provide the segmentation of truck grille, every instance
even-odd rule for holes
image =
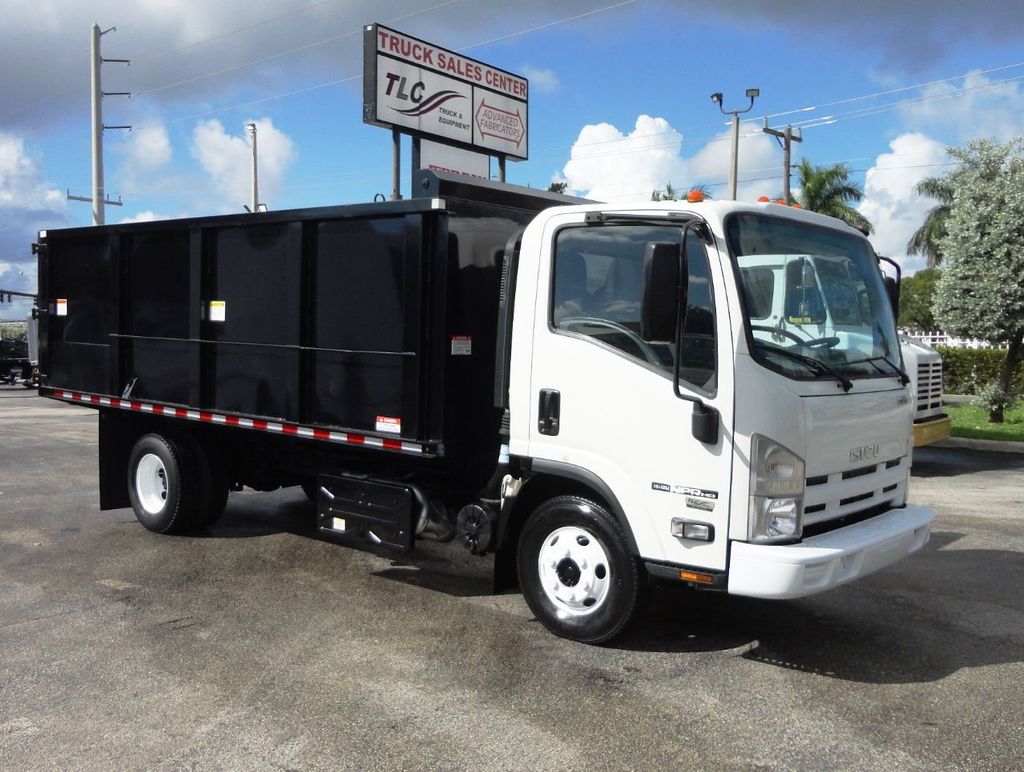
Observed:
[[[942,402],[942,364],[941,360],[930,362],[922,361],[917,364],[917,384],[915,418],[920,418],[941,412]]]
[[[906,456],[845,471],[808,477],[806,481],[804,517],[804,535],[809,536],[849,524],[858,520],[886,510],[892,501],[903,500],[907,475],[907,465]]]

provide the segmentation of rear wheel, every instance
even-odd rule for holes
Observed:
[[[602,643],[612,639],[626,628],[636,612],[644,582],[643,570],[636,557],[629,552],[624,534],[612,515],[599,504],[580,497],[564,496],[545,501],[527,520],[520,538],[517,561],[521,588],[532,611],[550,631],[560,636],[587,643]]]
[[[138,440],[132,450],[129,458],[128,481],[129,497],[136,516],[143,526],[156,533],[180,533],[194,527],[199,519],[203,494],[194,458],[183,445],[160,434],[146,434]]]

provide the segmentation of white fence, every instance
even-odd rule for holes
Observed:
[[[943,346],[956,348],[985,349],[1005,348],[1005,346],[996,346],[985,341],[952,337],[941,331],[933,331],[923,332],[901,328],[900,334],[916,339],[930,346]]]

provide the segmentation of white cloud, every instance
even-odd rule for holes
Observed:
[[[52,186],[45,182],[35,162],[26,153],[23,139],[13,135],[0,133],[0,216],[6,216],[6,211],[63,212],[65,207],[63,194]]]
[[[155,124],[131,133],[127,143],[126,161],[135,169],[142,171],[150,171],[165,165],[171,161],[172,155],[172,148],[166,127],[161,124]]]
[[[772,139],[759,130],[753,131],[741,125],[738,152],[738,171],[737,200],[755,200],[762,195],[773,197],[782,190],[782,166],[778,159],[779,151]],[[726,198],[728,194],[728,173],[731,157],[731,129],[714,138],[689,159],[688,165],[689,183],[707,185],[711,194],[717,198]]]
[[[684,180],[685,164],[679,156],[683,136],[671,127],[665,119],[640,114],[632,132],[625,134],[610,124],[584,125],[571,151],[571,160],[564,166],[563,173],[571,189],[595,199],[608,201],[647,200],[654,189],[663,189],[668,182]]]
[[[875,230],[870,240],[879,254],[898,259],[906,272],[911,273],[924,266],[924,258],[907,258],[906,244],[923,222],[928,211],[936,204],[934,200],[916,193],[915,187],[924,177],[939,176],[947,170],[941,165],[949,160],[943,144],[923,134],[906,132],[889,143],[891,152],[880,154],[866,175],[863,200],[857,208],[873,225]]]
[[[0,264],[0,288],[33,292],[36,287],[36,262],[30,252],[30,244],[36,240],[38,230],[61,226],[67,223],[67,206],[63,193],[45,180],[36,162],[28,153],[21,137],[0,133],[0,255],[6,259]],[[0,309],[0,316],[6,319],[25,318],[31,305],[30,300],[18,300]]]
[[[727,181],[731,153],[730,130],[715,137],[688,159],[680,155],[684,137],[664,119],[640,115],[632,132],[625,134],[608,123],[584,126],[571,152],[571,159],[562,172],[570,188],[592,198],[609,201],[648,200],[653,190],[663,190],[670,182],[679,192],[685,192],[692,185],[706,185],[713,196],[722,198],[728,195]],[[781,186],[781,165],[777,162],[778,150],[764,133],[741,130],[739,146],[739,174],[738,199],[752,200],[763,194],[774,195]]]
[[[229,210],[237,210],[248,200],[251,187],[252,152],[247,129],[243,128],[237,135],[229,135],[218,120],[209,120],[198,123],[193,132],[192,154],[211,178],[221,196],[223,207]],[[272,199],[280,189],[283,175],[296,156],[293,142],[268,119],[253,121],[257,127],[257,147],[260,203],[268,202],[272,205]]]
[[[560,86],[560,80],[555,72],[550,69],[527,66],[520,67],[520,73],[528,79],[531,93],[540,93],[547,94],[556,92]]]
[[[123,224],[130,223],[150,222],[162,220],[168,220],[186,216],[187,215],[169,215],[157,213],[150,210],[146,210],[137,213],[134,215],[123,218],[118,222]]]
[[[959,85],[951,83],[939,83],[924,87],[919,101],[904,107],[903,119],[909,127],[932,133],[940,129],[945,136],[951,136],[956,145],[975,138],[993,138],[1001,143],[1024,133],[1024,89],[1019,81],[1003,82],[995,81],[975,72],[965,77]]]

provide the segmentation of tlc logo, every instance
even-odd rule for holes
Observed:
[[[421,100],[426,85],[422,82],[417,82],[412,85],[408,92],[406,92],[408,79],[404,76],[400,76],[394,73],[386,73],[387,83],[385,95],[392,96],[393,92],[398,99],[404,101],[411,101],[417,105]]]

